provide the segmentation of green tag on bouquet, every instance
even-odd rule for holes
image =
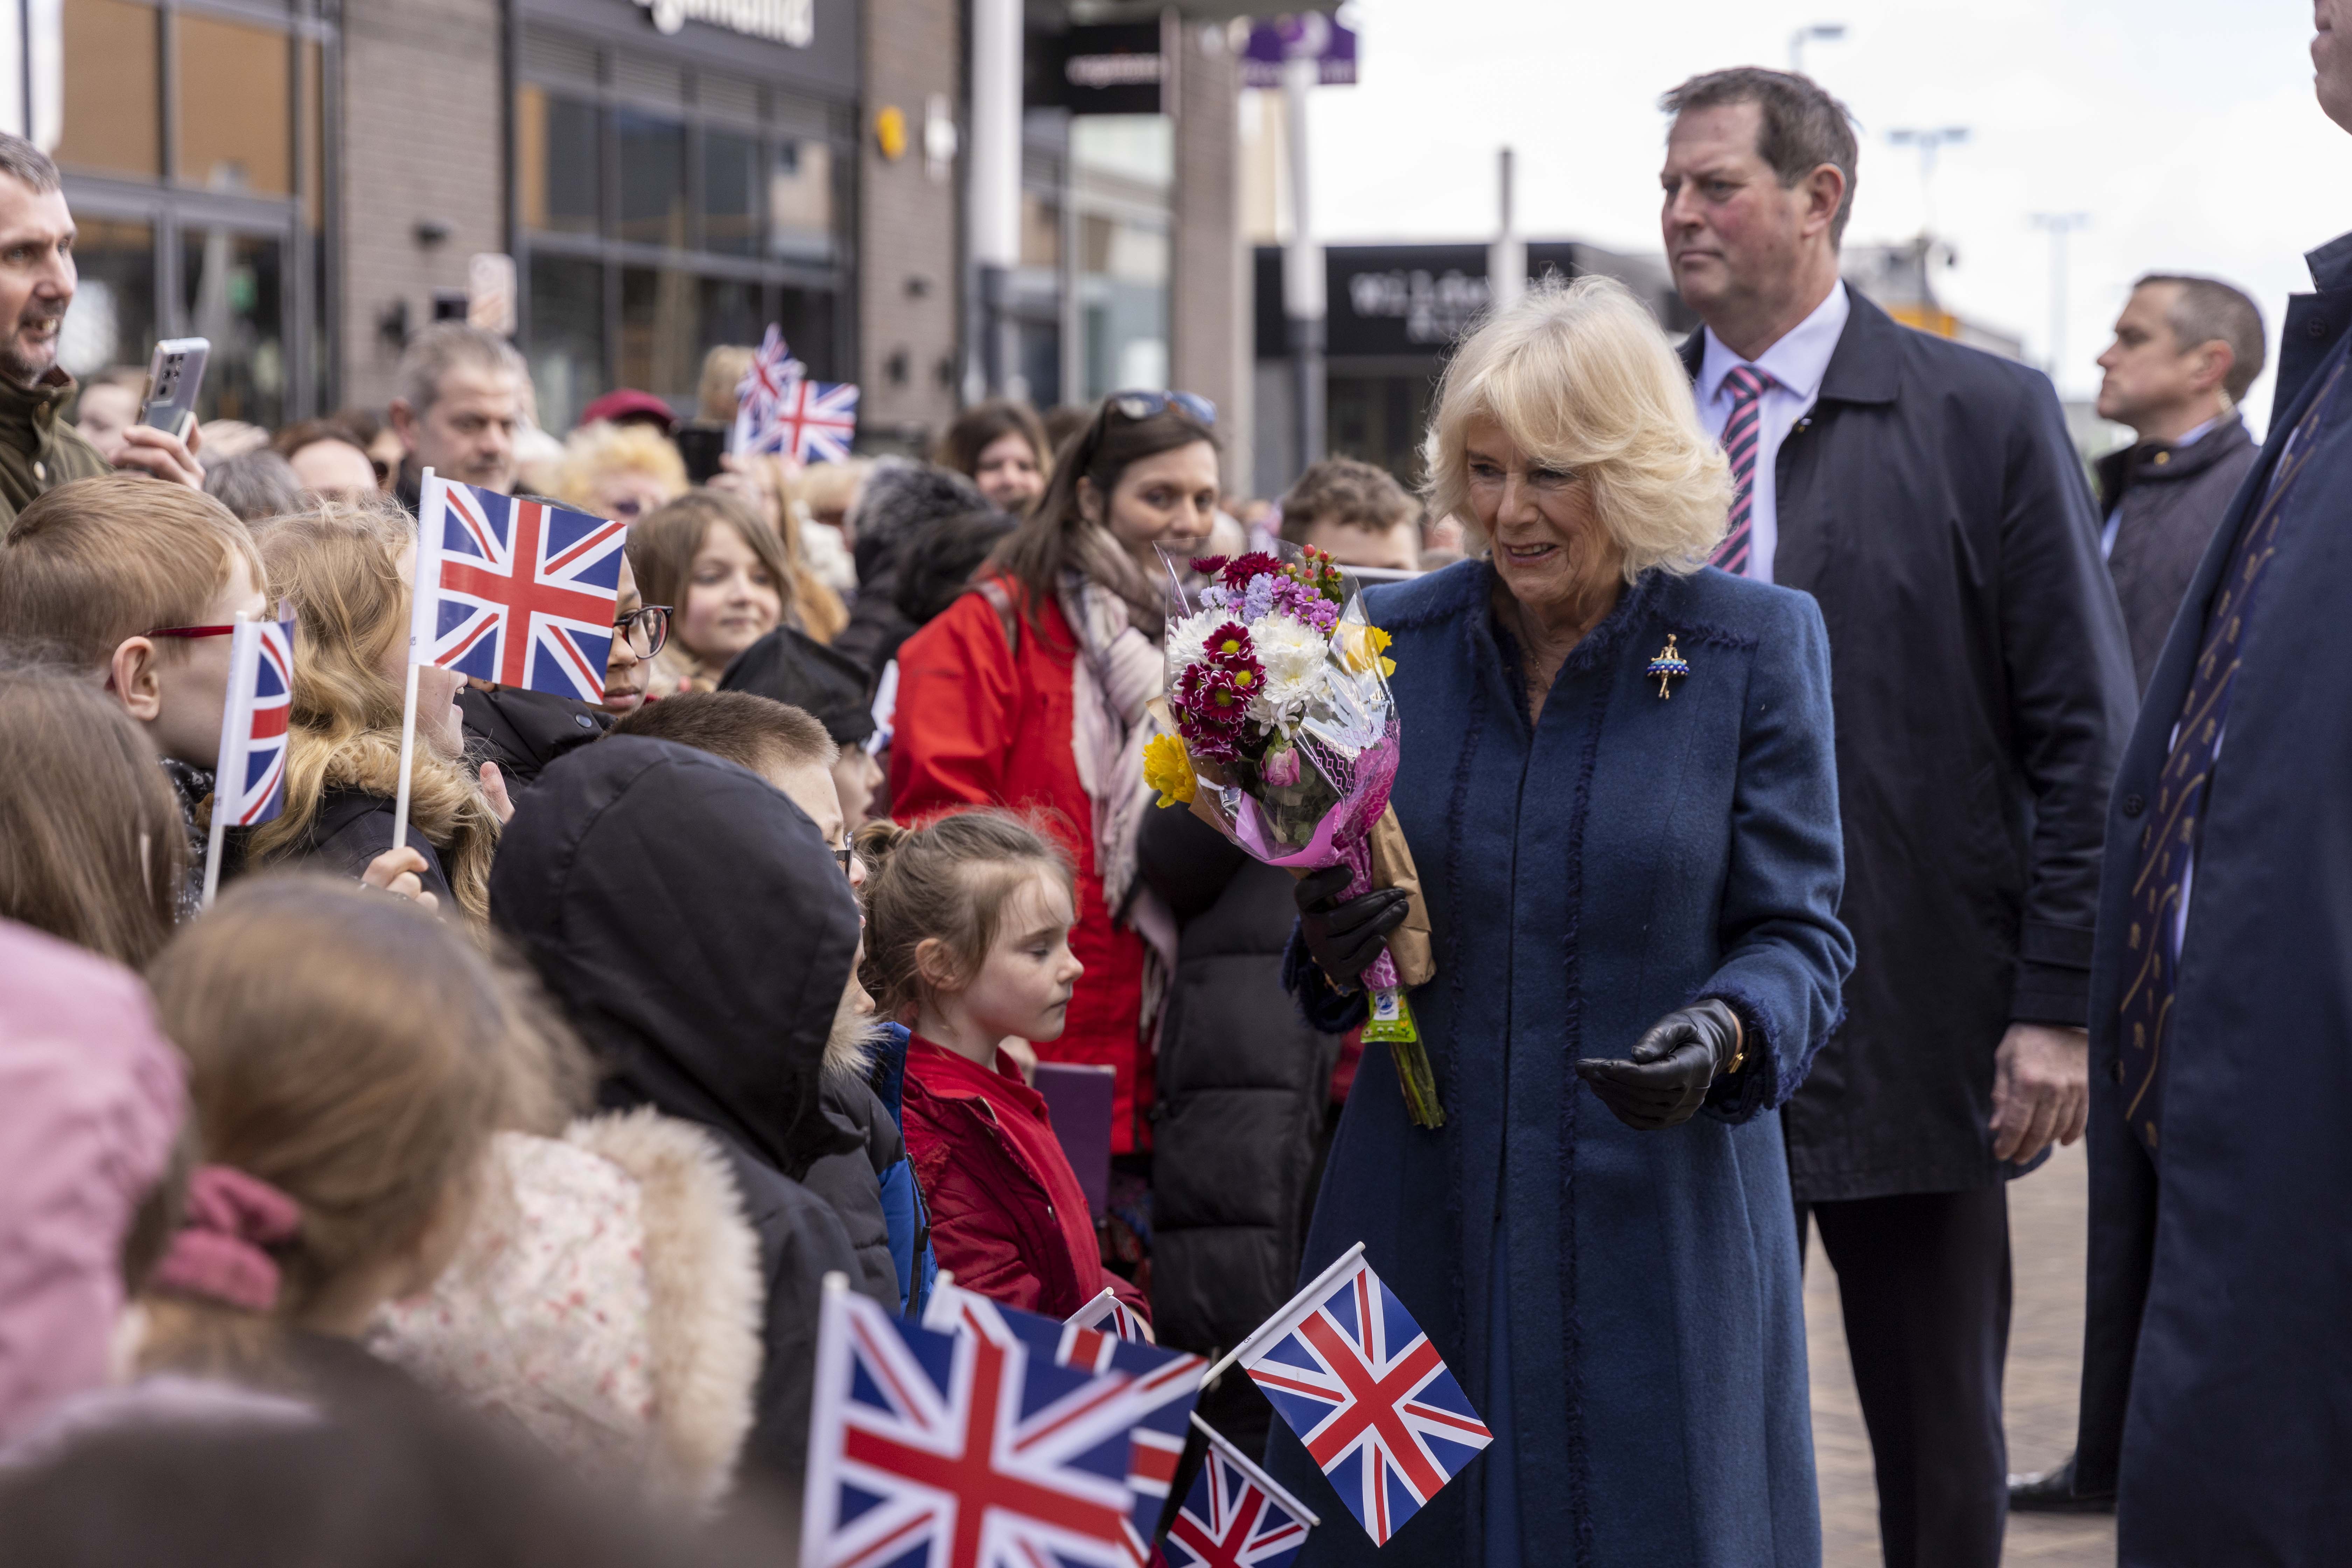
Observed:
[[[1409,1114],[1417,1126],[1431,1130],[1443,1126],[1444,1117],[1427,1056],[1420,1042],[1417,1027],[1402,987],[1376,990],[1370,995],[1370,1012],[1360,1037],[1366,1044],[1380,1042],[1389,1045]]]
[[[1401,986],[1374,991],[1371,994],[1370,1015],[1360,1037],[1366,1042],[1417,1041],[1419,1037],[1411,1009]]]

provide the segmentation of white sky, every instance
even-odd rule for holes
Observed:
[[[1844,39],[1807,45],[1807,71],[1847,102],[1862,124],[1862,157],[1849,242],[1908,237],[1922,225],[1918,154],[1885,142],[1889,127],[1969,125],[1973,140],[1941,153],[1933,187],[1937,226],[1959,258],[1935,284],[1948,309],[2021,335],[2037,363],[2050,354],[2050,243],[2028,220],[2033,212],[2087,212],[2091,222],[2072,236],[2062,393],[2084,397],[2096,389],[2095,359],[2133,278],[2148,269],[2208,273],[2245,287],[2262,307],[2273,348],[2286,294],[2310,288],[2301,253],[2352,226],[2352,138],[2327,122],[2312,99],[2309,0],[1352,0],[1362,47],[1360,85],[1318,90],[1310,111],[1316,229],[1325,240],[1486,239],[1496,223],[1495,149],[1517,149],[1521,234],[1655,253],[1662,125],[1657,94],[1696,71],[1744,63],[1787,67],[1790,33],[1807,22],[1844,22]],[[2268,419],[2268,371],[2246,408],[2257,435]]]

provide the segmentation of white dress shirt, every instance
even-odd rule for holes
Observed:
[[[1778,450],[1792,427],[1815,404],[1825,372],[1851,313],[1846,288],[1841,279],[1811,314],[1751,362],[1742,361],[1705,328],[1704,353],[1695,392],[1699,416],[1706,432],[1718,439],[1733,410],[1733,398],[1723,384],[1730,370],[1746,362],[1769,376],[1775,384],[1761,395],[1749,511],[1749,552],[1745,574],[1760,581],[1772,582],[1777,537],[1776,466]]]

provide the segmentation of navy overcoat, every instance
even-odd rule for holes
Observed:
[[[2131,1565],[2298,1564],[2352,1561],[2352,1355],[2345,1341],[2352,1279],[2352,395],[2343,396],[2308,447],[2267,568],[2249,605],[2221,752],[2210,775],[2164,1056],[2158,1157],[2152,1161],[2125,1123],[2116,1012],[2134,963],[2131,906],[2143,831],[2199,653],[2209,604],[2242,521],[2266,492],[2280,448],[2352,345],[2352,234],[2310,254],[2318,293],[2293,300],[2284,324],[2270,439],[2214,536],[2152,676],[2111,800],[2092,988],[2091,1237],[2078,1488],[2117,1487],[2119,1562]]]
[[[1354,1242],[1430,1335],[1482,1414],[1507,1390],[1511,1415],[1496,1441],[1377,1552],[1286,1428],[1269,1447],[1276,1475],[1323,1517],[1301,1563],[1411,1565],[1513,1562],[1694,1568],[1818,1563],[1820,1550],[1798,1258],[1778,1107],[1797,1086],[1836,1018],[1853,946],[1835,914],[1843,880],[1826,632],[1810,597],[1706,569],[1688,577],[1646,573],[1566,660],[1531,732],[1514,654],[1496,635],[1492,567],[1472,561],[1367,596],[1371,617],[1392,634],[1404,746],[1393,799],[1429,899],[1438,973],[1412,995],[1449,1120],[1435,1132],[1409,1122],[1387,1051],[1368,1049],[1330,1152],[1302,1269],[1310,1278]],[[1660,1132],[1632,1131],[1581,1087],[1570,1064],[1580,1057],[1622,1057],[1657,1017],[1706,995],[1728,1000],[1748,1023],[1749,1057],[1691,1122]],[[1672,634],[1692,667],[1664,699],[1645,667]],[[1492,1517],[1498,1479],[1517,1497],[1517,1520]]]

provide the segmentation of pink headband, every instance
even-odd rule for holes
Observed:
[[[153,1288],[215,1300],[259,1313],[274,1309],[279,1287],[279,1269],[264,1247],[293,1240],[299,1232],[299,1207],[291,1197],[269,1184],[231,1167],[208,1164],[196,1169],[190,1179],[185,1219],[152,1279]]]

